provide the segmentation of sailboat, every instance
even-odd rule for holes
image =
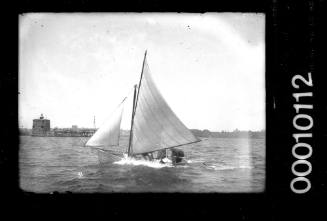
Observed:
[[[131,158],[135,158],[142,154],[153,153],[161,150],[179,147],[195,143],[200,141],[181,121],[171,109],[156,86],[151,76],[149,66],[146,59],[147,55],[147,51],[145,51],[140,79],[138,84],[134,85],[133,106],[132,110],[128,145],[123,152],[119,147],[121,121],[126,97],[123,100],[108,122],[99,128],[87,142],[85,146],[96,148],[100,156],[104,154],[108,158],[113,160],[125,156]]]

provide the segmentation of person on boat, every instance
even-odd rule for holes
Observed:
[[[152,153],[143,153],[142,156],[144,160],[153,161],[153,157]]]
[[[160,160],[160,163],[164,163],[163,159],[166,158],[166,150],[164,149],[160,150],[157,152],[157,159]]]
[[[175,148],[171,148],[171,159],[173,164],[176,164],[182,162],[182,161],[184,157],[185,156],[183,151],[179,149]]]
[[[148,160],[148,154],[146,153],[145,153],[141,154],[141,155],[144,160]]]

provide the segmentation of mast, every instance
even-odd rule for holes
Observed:
[[[147,52],[147,51],[146,49],[143,62],[141,74],[139,83],[138,88],[137,98],[136,101],[135,108],[134,112],[136,112],[137,104],[139,96],[139,91],[140,89],[143,76],[144,65],[145,63]]]
[[[128,152],[128,156],[130,156],[131,152],[132,141],[133,133],[134,116],[135,112],[135,107],[136,95],[136,91],[137,85],[134,85],[134,89],[133,104],[132,116],[131,121],[130,135],[129,139]]]
[[[130,134],[128,150],[128,156],[130,156],[131,152],[132,145],[133,131],[134,118],[137,106],[138,96],[139,98],[139,92],[143,75],[144,66],[147,52],[147,50],[146,49],[143,62],[142,67],[140,79],[137,91],[136,90],[137,85],[134,85],[134,92],[133,105],[132,116],[131,123]],[[136,92],[137,92],[137,96],[136,97]]]

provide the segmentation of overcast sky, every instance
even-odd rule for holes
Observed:
[[[96,116],[97,127],[104,121],[139,80],[145,50],[148,50],[147,60],[155,83],[172,109],[188,128],[207,129],[212,131],[231,130],[237,128],[241,130],[260,130],[265,128],[265,18],[263,14],[221,13],[192,14],[148,13],[137,13],[133,14],[119,13],[110,14],[104,13],[85,14],[81,13],[67,14],[20,14],[19,28],[19,126],[32,128],[32,120],[39,117],[42,112],[51,122],[51,127],[70,127],[75,124],[81,127],[93,127],[93,116]],[[127,129],[130,121],[123,120],[123,127]]]

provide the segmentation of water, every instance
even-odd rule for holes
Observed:
[[[20,174],[20,186],[22,190],[40,193],[47,193],[55,191],[64,192],[64,191],[93,193],[94,192],[191,192],[260,192],[264,190],[265,176],[265,139],[229,138],[210,138],[183,148],[189,164],[175,167],[169,166],[158,166],[159,164],[150,164],[139,162],[132,162],[121,159],[111,163],[100,163],[97,154],[89,148],[81,146],[87,138],[71,137],[40,137],[20,136],[19,162]],[[127,141],[126,136],[123,143]]]

